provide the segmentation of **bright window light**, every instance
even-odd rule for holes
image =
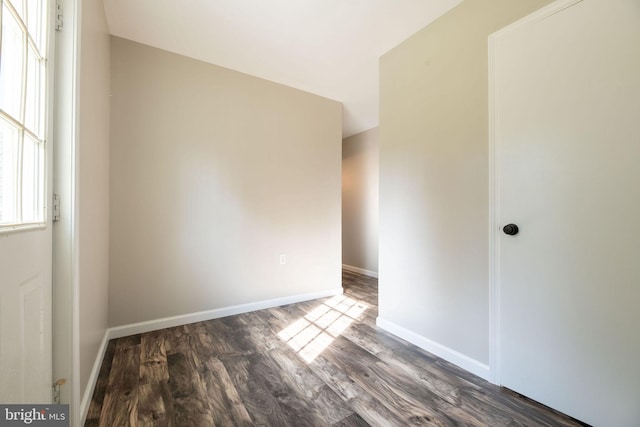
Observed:
[[[45,224],[45,167],[46,163],[45,154],[46,57],[47,35],[47,0],[2,0],[0,42],[0,232],[24,226]]]
[[[316,307],[302,318],[296,321],[280,332],[278,336],[300,355],[305,362],[311,363],[340,335],[356,320],[360,318],[363,313],[367,308],[366,304],[352,299],[343,295],[339,295],[329,299]]]

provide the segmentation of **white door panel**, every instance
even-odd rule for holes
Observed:
[[[51,239],[49,230],[35,230],[0,236],[0,329],[0,403],[50,403],[51,396]]]
[[[500,378],[503,385],[596,426],[640,426],[640,207],[640,2],[636,0],[586,0],[503,34],[497,40],[496,83],[495,97],[499,185],[499,224],[516,223],[521,231],[515,236],[499,235],[500,325]]]

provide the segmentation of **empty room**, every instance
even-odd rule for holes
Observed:
[[[640,3],[636,0],[198,0],[177,3],[164,0],[2,0],[0,8],[0,425],[37,424],[41,413],[70,426],[409,426],[571,426],[636,427],[640,426],[640,223],[640,126]]]

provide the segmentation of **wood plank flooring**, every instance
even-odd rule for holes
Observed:
[[[497,387],[375,327],[377,312],[377,280],[350,272],[343,272],[344,295],[270,309],[117,339],[109,342],[86,421],[85,426],[345,426],[574,426],[585,425],[508,390]]]

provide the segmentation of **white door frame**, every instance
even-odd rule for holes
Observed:
[[[502,225],[500,211],[500,154],[499,149],[501,138],[498,130],[500,121],[499,112],[496,104],[500,91],[497,65],[500,60],[500,46],[501,38],[522,27],[536,23],[572,6],[584,0],[558,0],[490,35],[488,39],[489,85],[489,210],[489,287],[490,353],[490,367],[489,380],[494,384],[501,385],[501,363],[500,356],[501,352],[500,333],[501,310],[500,303],[501,294],[500,271],[500,234]]]
[[[54,155],[65,158],[54,160],[54,192],[61,194],[61,219],[54,226],[53,232],[54,248],[53,281],[54,297],[53,305],[54,327],[54,339],[53,357],[54,379],[67,378],[67,384],[61,388],[62,403],[70,403],[70,425],[80,425],[80,407],[81,403],[79,333],[79,303],[78,200],[78,180],[77,173],[78,155],[78,137],[80,42],[81,0],[60,0],[63,17],[63,28],[56,36],[55,69],[56,73],[55,86],[55,97],[56,115],[54,123]],[[68,169],[63,174],[60,168]]]

